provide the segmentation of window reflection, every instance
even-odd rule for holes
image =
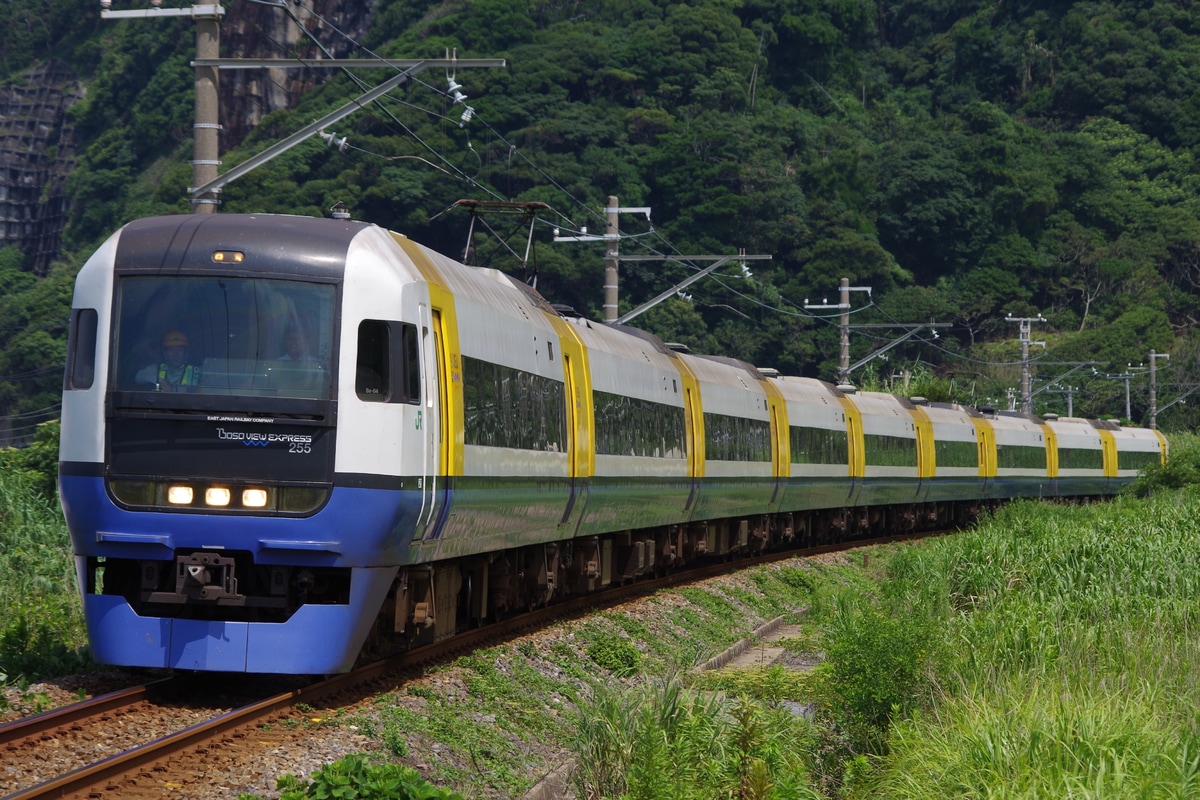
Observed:
[[[596,453],[601,454],[638,456],[661,458],[686,458],[685,439],[685,416],[683,408],[600,391],[593,391],[593,398],[596,434]]]
[[[748,419],[707,412],[704,415],[705,424],[706,458],[712,460],[755,462],[768,462],[772,460],[770,433],[770,425],[767,421]]]
[[[916,443],[915,438],[893,436],[878,434],[864,434],[865,464],[871,466],[917,467]]]
[[[1103,466],[1103,458],[1102,451],[1098,449],[1080,448],[1060,448],[1058,452],[1059,469],[1088,469],[1101,470]]]
[[[798,464],[827,464],[844,465],[848,464],[848,437],[845,431],[809,427],[793,426],[791,430],[791,462]]]
[[[463,357],[465,443],[474,445],[554,452],[566,450],[566,433],[564,390],[562,382],[520,370],[470,357]]]
[[[938,440],[935,445],[936,467],[941,468],[962,467],[960,468],[978,468],[978,446],[976,442]]]
[[[998,468],[1046,470],[1046,449],[1042,446],[1013,445],[997,444],[997,464]]]

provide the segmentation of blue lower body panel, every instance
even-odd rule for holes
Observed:
[[[283,623],[236,622],[137,616],[122,596],[89,594],[84,596],[84,608],[94,659],[105,664],[190,670],[323,675],[351,669],[396,573],[396,568],[353,570],[349,605],[305,605]]]

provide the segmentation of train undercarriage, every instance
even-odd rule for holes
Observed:
[[[556,599],[595,592],[614,584],[624,584],[646,576],[663,574],[704,559],[730,559],[784,550],[804,551],[851,541],[967,527],[995,503],[973,500],[804,511],[708,521],[584,537],[401,569],[364,650],[375,654],[443,640],[462,630],[553,603]]]

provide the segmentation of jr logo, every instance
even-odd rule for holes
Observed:
[[[415,429],[419,430],[422,426],[422,421],[423,409],[418,409],[415,421]]]

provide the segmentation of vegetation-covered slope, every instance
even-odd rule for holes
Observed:
[[[1037,377],[1044,383],[1090,361],[1068,379],[1076,415],[1124,416],[1125,370],[1145,362],[1151,349],[1173,354],[1159,376],[1160,407],[1199,382],[1191,324],[1200,314],[1200,212],[1196,196],[1200,134],[1200,25],[1189,9],[1167,2],[984,3],[753,0],[544,2],[540,0],[378,1],[360,56],[505,58],[505,69],[431,70],[332,128],[349,145],[340,151],[315,137],[225,188],[222,210],[320,213],[345,200],[354,216],[394,228],[453,256],[463,253],[468,217],[449,208],[460,198],[537,201],[551,205],[535,238],[539,290],[600,318],[603,245],[554,243],[552,229],[602,231],[605,197],[652,209],[653,227],[637,215],[622,215],[622,255],[765,253],[773,259],[726,267],[636,320],[664,338],[797,374],[833,378],[838,350],[837,312],[804,307],[836,303],[839,278],[873,291],[853,294],[854,324],[950,323],[915,336],[855,380],[888,384],[900,365],[940,379],[925,388],[977,404],[1000,400],[1017,384],[1017,327],[1004,317],[1045,316],[1034,332]],[[22,66],[54,49],[90,78],[87,99],[73,109],[78,132],[88,143],[74,175],[67,275],[118,225],[143,214],[189,211],[193,31],[189,21],[97,21],[92,4],[13,0],[1,65],[15,81]],[[297,69],[288,79],[314,83],[294,110],[271,113],[244,142],[223,142],[225,170],[387,78],[386,69],[333,77]],[[54,361],[60,343],[27,341],[35,329],[60,340],[62,315],[53,326],[38,318],[0,331],[0,414],[36,408],[58,379],[24,378],[30,360]],[[625,262],[621,274],[621,310],[628,310],[678,282],[705,263]],[[339,2],[329,0],[268,11],[303,15],[325,42],[336,39]],[[854,361],[906,332],[904,328],[855,328],[851,346]],[[1131,417],[1143,422],[1147,408],[1146,370],[1133,369]],[[494,240],[476,247],[479,262],[510,268]],[[1065,394],[1044,392],[1035,410],[1066,412]],[[1194,412],[1176,404],[1159,425],[1190,425]],[[248,0],[231,0],[226,18],[266,11]],[[263,38],[254,51],[223,56],[288,56]],[[451,76],[468,98],[457,105],[447,94]],[[74,21],[41,19],[48,5]]]

